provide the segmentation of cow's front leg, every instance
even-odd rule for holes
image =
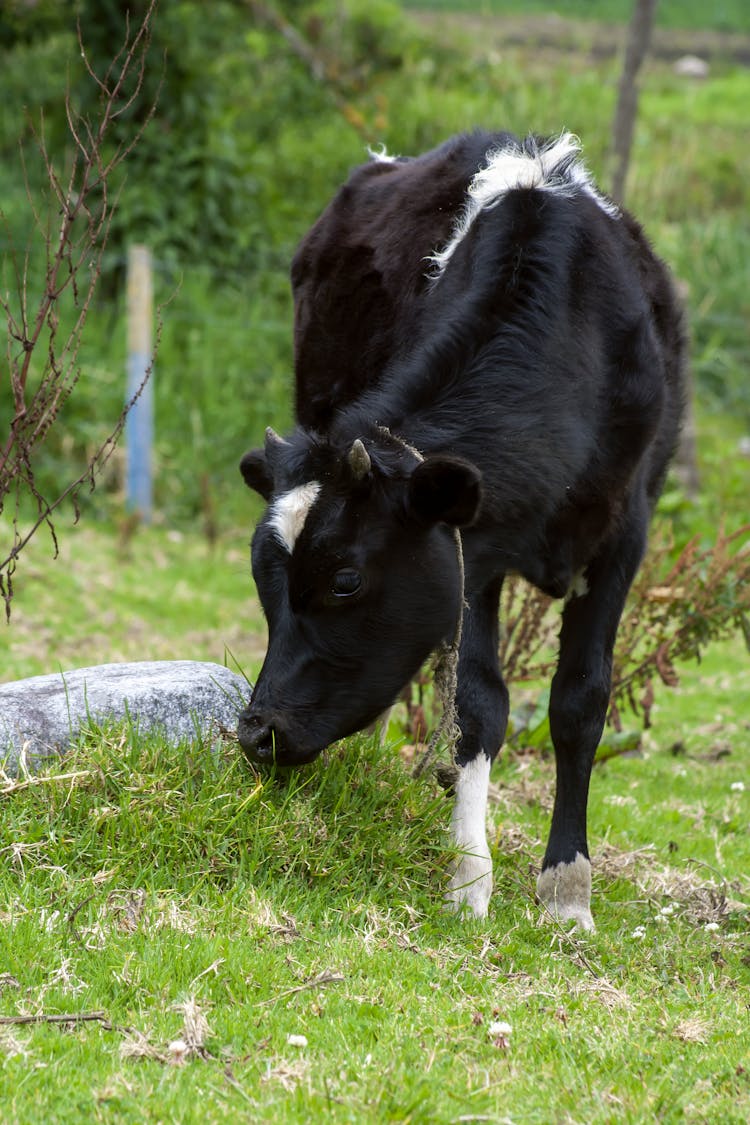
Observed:
[[[461,737],[457,750],[456,762],[455,803],[452,818],[452,836],[460,855],[448,887],[447,900],[453,910],[468,912],[479,918],[486,917],[492,888],[492,866],[486,832],[486,814],[490,768],[504,738],[508,715],[508,694],[500,673],[498,658],[498,605],[502,581],[498,580],[471,600],[465,612],[458,671],[457,706]]]
[[[591,867],[587,843],[587,806],[590,778],[596,751],[603,730],[610,694],[613,645],[627,592],[640,561],[645,543],[646,516],[644,512],[633,512],[618,537],[607,543],[585,572],[586,584],[568,600],[563,611],[558,666],[552,685],[549,714],[556,759],[557,784],[550,836],[537,886],[538,897],[555,918],[587,930],[595,929],[591,911]]]

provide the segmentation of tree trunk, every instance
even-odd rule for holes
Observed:
[[[638,105],[637,75],[648,51],[658,0],[635,0],[629,30],[613,126],[611,165],[611,196],[620,206],[624,205],[625,189]],[[675,474],[689,499],[695,499],[699,493],[700,481],[697,461],[696,438],[692,379],[688,388],[684,422],[674,464]]]
[[[647,53],[652,31],[657,0],[635,0],[629,31],[623,68],[618,91],[618,98],[613,127],[612,160],[612,197],[620,205],[624,203],[625,187],[638,101],[637,75]]]

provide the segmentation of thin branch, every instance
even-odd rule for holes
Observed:
[[[342,983],[346,978],[341,974],[336,972],[326,970],[302,984],[283,991],[275,996],[260,1002],[255,1007],[260,1007],[275,1003],[280,1000],[322,986],[333,983]]]
[[[132,1029],[113,1024],[105,1011],[89,1011],[87,1012],[63,1013],[42,1013],[30,1015],[0,1016],[0,1026],[18,1026],[40,1024],[73,1024],[89,1022],[99,1022],[105,1030],[115,1031],[121,1034],[130,1034]]]
[[[88,770],[84,770],[46,776],[30,776],[20,782],[12,780],[5,786],[0,789],[0,796],[8,796],[32,787],[42,786],[63,781],[77,780],[81,778],[93,776],[92,771]]]
[[[0,1025],[4,1026],[49,1023],[67,1023],[90,1022],[95,1021],[105,1023],[111,1028],[112,1026],[106,1013],[102,1011],[90,1011],[92,1012],[60,1013],[51,1014],[43,1013],[31,1015],[0,1016]]]
[[[285,40],[291,51],[305,66],[313,79],[324,89],[336,107],[350,125],[364,138],[368,140],[368,132],[365,125],[348,101],[341,79],[338,74],[336,65],[331,65],[322,53],[317,50],[292,23],[287,20],[273,5],[265,0],[246,0],[249,8],[255,18],[271,27]]]

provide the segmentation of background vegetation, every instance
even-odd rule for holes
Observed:
[[[521,15],[525,16],[538,14],[557,18],[595,20],[614,23],[622,23],[629,20],[632,10],[631,0],[555,0],[554,4],[541,0],[405,0],[405,8],[421,10],[428,9],[494,16]],[[656,17],[657,27],[680,29],[712,29],[730,32],[750,32],[750,14],[743,0],[724,0],[702,9],[686,0],[659,0]]]
[[[190,0],[162,0],[155,24],[147,88],[121,128],[130,129],[161,82],[157,115],[128,162],[97,309],[90,319],[82,357],[84,376],[49,441],[39,472],[56,478],[79,465],[119,411],[124,395],[125,343],[122,274],[127,243],[145,240],[155,251],[158,301],[167,302],[155,380],[157,423],[157,506],[168,521],[195,520],[210,500],[222,526],[247,518],[248,498],[238,484],[236,461],[270,423],[282,430],[290,422],[291,320],[287,273],[293,247],[370,141],[396,152],[418,152],[457,130],[486,124],[551,133],[565,126],[582,136],[587,159],[606,188],[609,135],[618,73],[618,55],[597,50],[599,25],[582,24],[573,48],[560,33],[561,51],[546,39],[531,48],[504,39],[503,21],[492,17],[465,25],[408,19],[388,1],[270,5],[218,0],[206,21],[204,5]],[[700,421],[711,430],[718,414],[728,447],[750,429],[748,306],[750,258],[750,154],[743,144],[750,80],[740,42],[736,49],[711,47],[709,76],[700,82],[675,75],[671,57],[655,55],[645,70],[628,200],[688,290]],[[69,143],[61,98],[67,84],[83,113],[97,95],[77,52],[73,10],[79,10],[83,36],[95,64],[103,67],[120,42],[125,2],[6,5],[0,114],[3,286],[10,289],[9,250],[24,248],[31,223],[24,173],[38,202],[46,181],[30,129],[43,121],[47,143],[64,166]],[[744,28],[743,6],[713,5],[704,20]],[[659,9],[665,22],[693,21],[696,6],[674,2]],[[295,51],[278,27],[292,19],[307,53]],[[629,4],[593,5],[602,17],[625,18]],[[98,515],[110,509],[104,491],[90,501]],[[117,500],[121,476],[115,468],[107,489]],[[533,45],[537,30],[530,20],[525,33]],[[0,411],[9,390],[0,385]]]
[[[552,806],[553,767],[548,755],[525,750],[531,734],[546,746],[538,691],[514,693],[516,738],[493,772],[490,832],[497,886],[486,925],[462,922],[441,913],[449,806],[434,781],[410,779],[402,737],[383,750],[366,737],[346,741],[306,772],[258,778],[230,742],[172,748],[127,728],[93,730],[70,755],[40,777],[0,778],[0,1118],[5,1122],[281,1121],[514,1122],[746,1122],[750,1117],[748,804],[750,666],[738,635],[683,672],[679,690],[657,694],[638,757],[615,755],[595,768],[591,807],[597,933],[578,938],[545,923],[531,893]],[[19,566],[13,616],[0,637],[0,679],[108,660],[184,657],[239,661],[252,676],[265,646],[244,546],[255,511],[235,466],[269,422],[282,430],[291,420],[291,314],[286,271],[294,246],[369,141],[411,153],[475,125],[578,133],[604,187],[622,34],[587,18],[626,20],[630,3],[558,1],[553,10],[580,21],[535,21],[545,3],[434,4],[409,15],[383,0],[257,3],[189,0],[160,0],[146,97],[162,82],[158,113],[127,168],[100,295],[84,338],[81,378],[36,470],[52,482],[77,475],[121,409],[125,386],[124,255],[130,240],[147,241],[155,252],[164,331],[156,369],[158,526],[135,534],[122,509],[121,460],[87,504],[82,527],[61,530],[62,558],[40,537]],[[659,535],[705,543],[748,520],[749,464],[738,443],[750,433],[750,208],[748,13],[741,0],[701,7],[685,0],[662,0],[655,51],[644,72],[629,202],[685,286],[691,314],[702,492],[694,503],[671,481],[661,506]],[[92,53],[104,62],[127,5],[116,0],[11,0],[0,9],[0,179],[2,290],[13,289],[11,250],[24,248],[32,226],[25,178],[38,205],[46,183],[30,127],[41,128],[62,166],[70,158],[62,99],[67,85],[84,112],[93,95],[76,52],[74,9]],[[685,79],[672,68],[686,41],[711,64],[707,79]],[[32,249],[28,285],[35,285],[41,261]],[[5,418],[7,387],[0,379],[0,418]]]

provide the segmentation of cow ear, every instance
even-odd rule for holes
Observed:
[[[409,480],[408,493],[408,505],[410,513],[426,524],[442,522],[459,527],[469,525],[476,517],[481,501],[481,474],[473,464],[458,458],[450,457],[428,457],[416,467]]]
[[[265,449],[259,448],[247,452],[240,461],[240,470],[246,484],[261,495],[266,501],[270,501],[273,491],[274,482],[272,473],[268,464]]]

